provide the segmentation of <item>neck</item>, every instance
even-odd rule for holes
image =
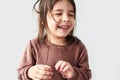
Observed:
[[[53,44],[58,45],[62,45],[60,46],[66,45],[66,39],[65,38],[57,37],[47,36],[48,41],[52,43]]]

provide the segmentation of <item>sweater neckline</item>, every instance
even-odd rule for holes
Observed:
[[[74,39],[66,44],[67,45],[59,45],[51,43],[45,36],[44,38],[45,44],[49,46],[50,47],[54,46],[55,47],[67,47],[72,44],[72,43],[74,40]]]

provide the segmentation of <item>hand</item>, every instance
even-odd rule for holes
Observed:
[[[70,63],[63,61],[61,61],[61,60],[57,62],[55,66],[56,70],[60,72],[64,78],[68,78],[68,79],[72,78],[75,74],[74,75],[74,70]]]
[[[50,66],[46,65],[37,65],[30,67],[28,71],[28,76],[34,80],[51,80],[53,74],[52,69]]]

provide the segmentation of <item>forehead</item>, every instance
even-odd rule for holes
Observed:
[[[73,5],[68,1],[70,0],[60,0],[54,5],[53,10],[53,11],[56,10],[72,10],[73,12]]]

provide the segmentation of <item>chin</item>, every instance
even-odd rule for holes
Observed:
[[[68,36],[69,35],[59,35],[60,38],[64,38]]]

